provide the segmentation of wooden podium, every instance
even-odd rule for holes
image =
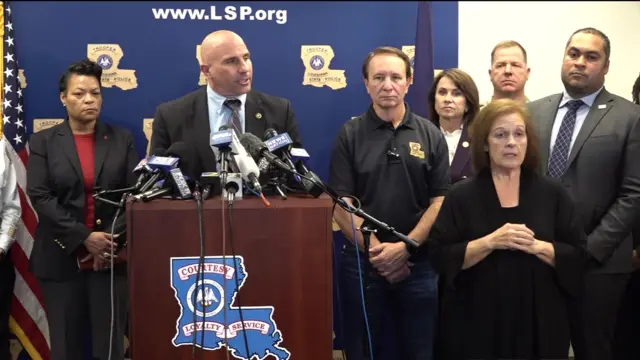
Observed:
[[[196,348],[196,360],[204,353],[204,359],[225,359],[228,349],[224,345],[225,327],[230,349],[235,352],[235,358],[248,358],[237,306],[240,298],[249,351],[254,359],[278,359],[325,360],[332,358],[332,203],[330,198],[291,197],[287,200],[269,198],[272,207],[267,207],[260,198],[251,197],[235,201],[232,210],[233,240],[231,244],[228,203],[223,203],[219,197],[206,200],[203,205],[206,262],[205,291],[194,290],[200,250],[198,214],[195,200],[160,200],[127,204],[127,238],[129,255],[131,352],[133,360],[165,360],[192,359],[193,311],[206,313],[204,349]],[[224,218],[226,259],[222,259],[223,253],[223,212]],[[241,281],[240,290],[234,298],[235,279]],[[237,268],[233,267],[232,244],[237,256]],[[198,347],[201,340],[201,331],[196,331]],[[202,329],[200,317],[195,325]]]

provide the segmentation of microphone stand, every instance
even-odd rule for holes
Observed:
[[[288,197],[281,187],[280,183],[279,178],[275,177],[277,178],[272,178],[268,181],[266,185],[268,186],[272,186],[277,192],[283,200],[287,200],[289,198]]]
[[[281,188],[280,185],[281,184],[276,183],[275,182],[274,187],[279,194],[283,200],[287,200],[288,198],[288,197]]]
[[[132,187],[110,190],[101,190],[97,187],[93,190],[98,192],[92,195],[94,199],[115,206],[117,210],[114,218],[114,222],[125,207],[126,201],[131,193],[137,188],[133,185]],[[112,194],[116,194],[121,193],[121,198],[119,202],[112,201],[101,196]],[[126,239],[118,241],[118,250],[126,246]],[[116,235],[123,235],[120,233]],[[124,240],[124,243],[120,242]]]
[[[371,228],[381,231],[391,233],[409,246],[417,248],[421,245],[417,241],[408,237],[408,236],[398,232],[391,226],[373,217],[362,210],[359,206],[355,208],[342,199],[338,193],[332,188],[320,180],[319,177],[310,171],[305,175],[299,174],[297,171],[285,168],[285,170],[304,179],[306,179],[313,183],[320,189],[334,200],[334,202],[346,211],[350,213],[358,216],[368,221]]]
[[[93,198],[100,201],[119,207],[123,207],[126,201],[127,197],[137,188],[134,186],[128,188],[109,190],[100,190],[99,186],[92,190],[99,192],[93,194]],[[116,194],[121,192],[123,195],[120,201],[121,202],[117,202],[101,197],[105,195]]]
[[[228,170],[227,157],[229,153],[230,149],[228,150],[221,150],[220,153],[220,174],[221,184],[223,188],[226,188],[226,183]]]
[[[231,207],[233,203],[235,198],[235,192],[239,190],[240,189],[236,189],[235,183],[231,182],[230,182],[225,185],[225,189],[227,192],[227,199],[226,199],[229,203]]]
[[[102,190],[98,187],[93,189],[98,192],[92,195],[97,200],[116,206],[116,212],[113,219],[110,232],[115,236],[115,226],[118,216],[125,207],[126,201],[129,196],[136,188],[135,186],[127,188],[110,190]],[[110,286],[111,308],[111,322],[109,340],[109,352],[108,359],[111,359],[112,355],[113,340],[114,334],[113,330],[115,318],[114,273],[114,261],[116,249],[115,250],[112,244],[110,256]],[[116,202],[102,197],[102,195],[116,194],[121,193],[121,198],[119,202]],[[118,250],[126,246],[126,237],[123,244],[119,240],[117,245]],[[123,232],[116,235],[122,235],[124,231]]]
[[[200,254],[198,264],[198,270],[196,278],[196,290],[193,294],[194,298],[192,300],[194,304],[197,304],[197,294],[200,293],[204,294],[204,280],[205,246],[203,200],[202,194],[198,183],[196,183],[195,188],[193,192],[193,196],[196,202],[197,207],[200,248]],[[195,349],[197,345],[197,341],[196,337],[197,331],[197,318],[195,310],[193,316],[193,322],[194,328],[192,344],[192,357],[195,357]],[[203,349],[205,330],[206,311],[203,311],[202,322],[202,328],[200,342],[200,348]]]
[[[417,248],[421,245],[416,240],[412,239],[405,235],[398,232],[394,228],[364,212],[360,207],[360,200],[353,196],[348,196],[357,202],[356,206],[351,205],[341,198],[339,194],[332,188],[324,183],[317,175],[308,170],[305,175],[299,174],[296,170],[286,167],[278,166],[282,169],[309,181],[317,186],[323,192],[330,196],[334,201],[338,205],[346,211],[365,219],[364,225],[359,229],[363,236],[365,250],[365,257],[364,261],[365,265],[363,280],[365,309],[368,309],[367,304],[367,290],[369,287],[369,279],[370,264],[369,259],[370,235],[379,231],[389,232],[393,234],[409,246]],[[371,352],[368,346],[368,336],[364,343],[366,354]]]
[[[220,149],[220,171],[221,187],[227,191],[227,201],[232,204],[234,200],[236,190],[237,191],[241,189],[236,189],[235,182],[227,182],[228,168],[228,163],[233,163],[231,159],[226,159],[231,153],[231,148],[227,147],[228,148]]]
[[[365,309],[369,309],[368,302],[369,294],[368,296],[369,284],[369,278],[371,270],[371,264],[369,260],[370,254],[370,239],[371,233],[376,233],[378,230],[370,228],[367,224],[359,229],[363,235],[364,245],[364,256],[363,293],[364,301],[365,305]],[[371,358],[370,350],[371,348],[369,343],[368,336],[363,336],[364,344],[364,353],[367,358]],[[367,328],[366,321],[364,324],[365,332],[366,334]],[[360,251],[357,248],[356,251]]]
[[[367,299],[368,299],[367,293],[370,286],[369,281],[370,269],[369,252],[371,233],[376,233],[379,231],[389,232],[393,234],[409,246],[417,248],[421,245],[415,240],[397,231],[392,227],[368,214],[361,209],[359,199],[353,196],[348,196],[354,199],[358,204],[354,207],[341,198],[339,194],[332,188],[324,183],[317,175],[308,170],[305,175],[302,175],[295,170],[279,166],[282,169],[309,181],[322,191],[331,197],[335,203],[348,212],[365,219],[364,225],[359,229],[363,235],[365,256],[364,263],[363,287],[364,307],[368,309]],[[372,354],[369,345],[369,337],[365,336],[364,344],[365,350],[365,354],[370,358]],[[365,331],[369,331],[365,320]],[[368,310],[366,316],[368,319]]]
[[[398,232],[394,228],[364,212],[359,206],[355,208],[342,199],[338,193],[328,185],[321,181],[315,173],[308,171],[306,175],[303,175],[292,169],[287,166],[279,165],[277,161],[271,160],[265,157],[269,162],[286,171],[294,175],[296,175],[313,183],[321,190],[332,198],[336,204],[348,212],[369,221],[370,226],[381,231],[390,232],[408,245],[417,248],[421,245],[416,240],[412,239],[405,235]],[[356,197],[350,196],[352,198]]]

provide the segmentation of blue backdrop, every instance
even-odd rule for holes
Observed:
[[[220,29],[229,29],[241,35],[252,53],[254,72],[254,89],[290,99],[296,113],[305,147],[312,156],[311,167],[321,178],[327,180],[331,147],[341,125],[352,117],[365,111],[370,102],[361,78],[361,65],[368,52],[378,46],[389,45],[401,48],[415,43],[418,2],[157,2],[15,2],[12,8],[18,58],[26,76],[27,86],[24,91],[26,122],[31,132],[34,119],[64,118],[66,113],[59,100],[58,83],[60,77],[70,63],[87,58],[87,44],[118,44],[124,53],[118,68],[135,70],[138,86],[130,91],[114,87],[104,89],[103,120],[129,128],[135,136],[137,148],[141,155],[146,152],[147,140],[143,132],[143,119],[152,118],[159,104],[179,97],[198,88],[199,67],[196,57],[196,47],[208,33]],[[457,66],[458,52],[458,2],[434,2],[433,7],[435,68],[440,69]],[[330,64],[331,69],[345,70],[347,87],[339,90],[302,85],[305,67],[301,59],[302,45],[329,45],[336,54]],[[220,15],[226,6],[249,6],[257,17],[257,9],[286,10],[286,21],[230,20],[163,20],[155,19],[153,9],[203,9],[208,15],[212,4]],[[340,348],[339,319],[335,318],[337,335],[335,347]],[[342,243],[342,236],[336,234],[336,248]]]

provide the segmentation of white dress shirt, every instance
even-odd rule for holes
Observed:
[[[451,165],[455,155],[459,141],[460,141],[462,130],[462,124],[460,129],[454,130],[453,132],[449,132],[444,129],[440,127],[441,132],[443,133],[447,143],[449,152],[449,161]]]
[[[214,91],[208,84],[207,86],[207,96],[208,112],[210,128],[211,133],[219,131],[220,126],[228,124],[231,120],[232,112],[230,108],[224,105],[224,102],[228,99]],[[241,104],[239,111],[239,118],[243,130],[246,130],[245,113],[245,109],[247,94],[242,94],[234,99],[240,100]],[[219,150],[215,147],[211,147],[217,160],[219,158]],[[220,162],[216,162],[216,169],[220,172]]]
[[[213,132],[219,131],[219,127],[226,124],[230,121],[232,114],[232,110],[223,104],[227,98],[217,93],[207,84],[207,100],[209,117],[210,131]],[[245,109],[247,94],[242,94],[234,99],[240,100],[241,104],[239,111],[239,118],[243,129],[246,129],[245,122]]]
[[[0,248],[6,254],[14,242],[18,223],[21,216],[21,208],[17,183],[17,174],[12,160],[12,156],[9,156],[9,148],[11,145],[7,143],[6,138],[0,139],[0,233]]]
[[[580,98],[587,106],[583,105],[576,111],[576,119],[569,149],[569,153],[570,153],[581,128],[598,94],[602,91],[603,87],[602,87],[597,91],[590,95]],[[568,95],[567,90],[563,91],[563,96],[560,102],[559,107],[553,125],[551,135],[549,152],[552,153],[555,142],[563,119],[568,110],[566,106],[569,101],[578,99],[574,99]]]

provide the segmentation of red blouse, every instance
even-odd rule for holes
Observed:
[[[74,134],[77,149],[84,178],[85,198],[86,204],[85,221],[85,225],[92,230],[94,229],[94,219],[95,215],[94,210],[94,204],[93,193],[95,170],[95,133],[89,134]]]

